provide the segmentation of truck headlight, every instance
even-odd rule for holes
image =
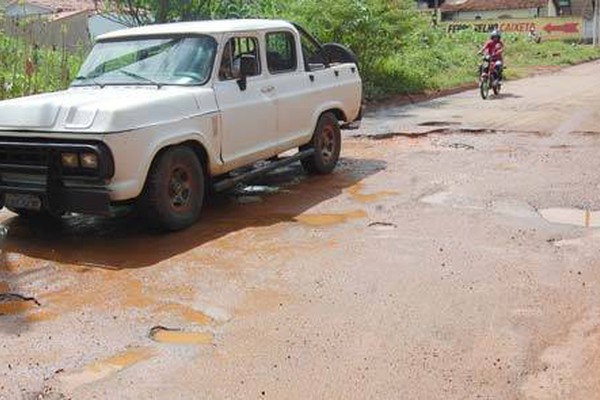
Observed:
[[[94,153],[82,153],[80,156],[81,165],[83,168],[96,169],[98,168],[98,156]]]
[[[75,168],[79,167],[79,155],[76,153],[62,153],[61,156],[62,165],[65,167],[70,168]]]

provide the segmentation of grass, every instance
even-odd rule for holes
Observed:
[[[414,41],[399,53],[382,59],[374,66],[371,77],[367,77],[367,95],[374,99],[399,94],[409,94],[429,92],[459,87],[476,81],[480,57],[476,54],[488,36],[470,31],[461,31],[449,37],[434,31],[420,37],[420,43]],[[505,63],[508,67],[506,71],[506,79],[514,79],[526,76],[534,70],[545,67],[566,66],[600,58],[600,50],[591,46],[574,44],[558,41],[549,41],[536,44],[529,41],[523,36],[509,35],[504,39],[506,47]]]
[[[591,45],[583,45],[558,41],[552,41],[544,42],[538,45],[533,45],[523,40],[513,42],[509,48],[506,57],[510,67],[507,71],[507,78],[520,78],[526,76],[533,71],[547,67],[557,67],[575,65],[583,62],[595,60],[600,58],[600,49],[592,47]]]

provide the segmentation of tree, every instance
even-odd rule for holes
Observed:
[[[225,18],[237,18],[267,16],[275,16],[282,2],[275,0],[107,0],[108,12],[113,18],[117,18],[121,21],[131,21],[130,25],[144,25],[152,23],[161,23],[173,21],[186,21]]]

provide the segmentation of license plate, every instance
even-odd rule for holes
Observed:
[[[41,199],[37,196],[28,194],[5,194],[5,205],[12,208],[19,209],[35,210],[37,211],[41,209],[42,205]]]

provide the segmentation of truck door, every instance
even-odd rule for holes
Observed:
[[[220,53],[218,76],[214,85],[216,97],[221,113],[221,157],[226,164],[243,165],[261,151],[271,148],[274,144],[277,119],[276,104],[265,87],[268,87],[268,76],[264,72],[261,61],[258,37],[253,35],[237,35],[224,40]],[[256,69],[247,77],[246,88],[241,88],[238,82],[240,75],[240,61],[242,56],[250,56],[256,58]]]
[[[311,121],[313,110],[316,105],[311,98],[311,87],[309,79],[304,69],[301,56],[301,49],[297,40],[297,36],[293,31],[282,30],[267,32],[265,36],[267,59],[267,64],[272,90],[272,96],[276,102],[278,114],[277,123],[277,134],[279,143],[291,143],[300,138],[312,134],[313,127]]]

